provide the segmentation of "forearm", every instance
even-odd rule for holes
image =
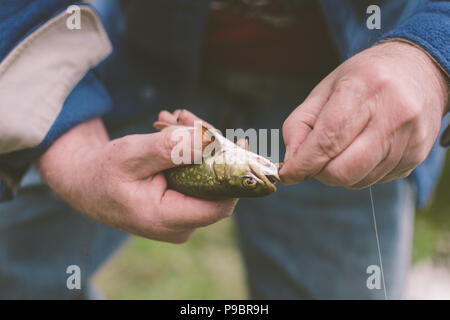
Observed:
[[[98,165],[94,159],[96,154],[108,143],[109,139],[101,119],[97,118],[78,125],[60,137],[49,147],[45,153],[36,160],[37,165],[43,177],[51,188],[60,196],[75,208],[86,213],[86,209],[82,204],[86,202],[82,200],[89,194],[89,185],[86,185],[86,181],[91,182],[95,177],[96,166]]]

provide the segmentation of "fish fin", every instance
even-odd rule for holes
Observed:
[[[203,125],[201,126],[202,142],[202,149],[203,149],[211,143],[215,141],[215,137],[213,133],[210,130],[210,129]]]
[[[214,132],[211,130],[215,130],[213,128],[209,128],[203,125],[201,127],[201,140],[202,150],[203,150],[209,145],[214,142],[217,143],[215,144],[220,143],[216,138]],[[188,128],[192,128],[194,127],[189,127],[170,124],[171,123],[161,121],[157,121],[153,123],[153,127],[158,130],[163,131],[161,130],[166,130],[171,128],[175,129],[176,128],[181,128],[183,127]],[[217,150],[217,146],[222,146],[219,144],[215,146]]]
[[[202,133],[202,151],[204,156],[213,156],[218,153],[223,149],[222,139],[226,139],[221,136],[220,132],[216,131],[216,129],[207,127],[202,125],[201,129]]]

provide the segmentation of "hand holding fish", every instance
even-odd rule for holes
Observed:
[[[322,81],[316,87],[302,104],[292,112],[283,125],[283,136],[287,149],[284,165],[280,171],[281,180],[287,184],[300,182],[313,177],[326,184],[344,186],[358,189],[380,182],[386,182],[396,178],[408,176],[412,170],[426,159],[437,137],[443,116],[448,110],[448,89],[444,75],[423,50],[409,44],[394,41],[390,41],[365,50],[343,63]]]
[[[240,140],[235,144],[227,139],[210,125],[205,123],[187,110],[177,110],[172,114],[166,111],[161,111],[158,121],[153,125],[159,130],[189,130],[193,133],[185,136],[190,140],[194,136],[198,141],[198,153],[199,157],[197,163],[191,163],[191,157],[187,157],[188,162],[174,168],[166,169],[164,173],[170,188],[191,196],[210,199],[219,199],[253,197],[260,197],[268,195],[276,191],[275,184],[280,182],[278,174],[278,166],[265,158],[248,150],[245,139]]]
[[[174,166],[171,160],[171,150],[176,141],[172,139],[170,131],[140,135],[131,135],[110,141],[100,119],[95,119],[79,125],[60,137],[38,160],[38,166],[44,178],[52,189],[74,208],[101,222],[133,234],[156,240],[178,243],[185,242],[196,228],[208,225],[231,215],[237,200],[233,199],[218,201],[205,200],[188,196],[167,188],[166,179],[161,172]]]

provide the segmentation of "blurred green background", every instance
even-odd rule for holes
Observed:
[[[227,220],[197,231],[187,244],[176,245],[147,240],[140,238],[134,238],[96,275],[96,282],[103,291],[107,299],[244,299],[248,297],[243,266],[234,235],[235,230],[232,218]],[[428,207],[424,210],[417,212],[414,239],[413,264],[426,260],[445,262],[449,265],[450,256],[450,158],[447,156],[446,166],[437,189]]]

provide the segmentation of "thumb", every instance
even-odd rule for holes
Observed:
[[[135,178],[140,179],[146,178],[157,173],[180,164],[184,164],[193,163],[194,156],[201,156],[201,147],[198,151],[194,149],[193,129],[181,127],[174,130],[165,130],[156,133],[124,136],[125,137],[111,141],[112,147],[111,153],[119,154],[119,165],[121,169],[131,175]]]
[[[312,130],[323,107],[331,95],[333,82],[331,79],[332,74],[331,74],[323,80],[315,87],[302,104],[299,105],[288,117],[284,122],[282,130],[283,138],[286,148],[284,162],[288,161]]]

